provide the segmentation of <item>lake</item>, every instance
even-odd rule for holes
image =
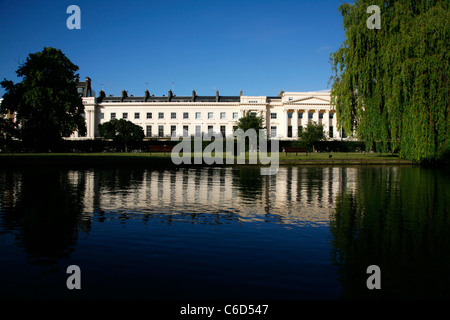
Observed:
[[[448,170],[429,169],[413,166],[281,166],[276,176],[261,176],[259,167],[247,165],[239,167],[141,168],[106,168],[78,169],[45,167],[0,170],[0,299],[284,299],[297,300],[387,299],[448,299],[450,295],[450,195],[450,176]],[[79,266],[81,289],[68,290],[66,282],[71,274],[66,271],[69,265]],[[371,276],[366,269],[372,265],[379,266],[381,289],[367,289],[367,279]]]

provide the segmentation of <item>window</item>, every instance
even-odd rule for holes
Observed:
[[[176,133],[176,125],[171,125],[171,136],[174,136]]]
[[[277,119],[277,113],[270,113],[271,119]]]
[[[238,128],[238,126],[233,126],[233,132],[235,132]]]
[[[151,137],[152,133],[152,127],[151,125],[147,125],[146,128],[146,137]]]
[[[208,136],[212,136],[213,134],[213,126],[212,125],[208,125]]]
[[[189,119],[189,113],[188,112],[184,112],[183,115],[183,119]]]
[[[164,113],[163,112],[159,112],[158,114],[158,118],[160,119],[164,119]]]
[[[158,135],[159,137],[163,137],[164,135],[164,127],[163,125],[159,125],[158,128]]]
[[[313,119],[313,113],[309,112],[311,113],[308,113],[308,119]]]
[[[333,119],[334,118],[334,114],[335,113],[331,112],[329,114],[329,119]]]
[[[292,137],[292,132],[293,134],[292,130],[292,126],[288,126],[288,131],[287,135],[288,137]]]
[[[258,103],[258,101],[252,100],[250,100],[249,103]]]
[[[78,93],[83,93],[83,88],[82,87],[78,87]]]
[[[208,119],[213,119],[213,112],[208,112]]]
[[[233,119],[238,119],[238,112],[233,112]]]
[[[195,119],[201,119],[201,112],[196,112],[195,115]]]
[[[319,119],[323,119],[323,113],[319,113]]]
[[[288,118],[291,119],[292,119],[293,112],[292,114],[292,112],[288,112]]]
[[[140,113],[135,113],[134,118],[135,119],[140,119]]]
[[[329,137],[332,138],[333,138],[334,135],[333,130],[333,126],[329,126]]]
[[[298,126],[298,131],[299,135],[303,130],[303,127],[302,126]]]
[[[128,113],[123,113],[123,114],[122,118],[125,119],[129,118],[128,117]]]
[[[226,135],[226,126],[222,125],[221,127],[220,125],[220,130],[222,137],[225,137]]]
[[[176,119],[176,112],[172,112],[171,115],[171,119]]]
[[[188,125],[184,125],[183,128],[183,137],[187,137],[188,135],[188,130],[189,126]]]
[[[147,113],[147,119],[152,119],[152,113]]]
[[[201,125],[196,125],[195,134],[196,137],[201,137]]]
[[[289,97],[289,101],[293,101],[293,98],[291,97]]]
[[[104,113],[100,113],[99,117],[100,119],[104,119]]]
[[[277,135],[277,127],[275,126],[271,126],[271,137],[276,137]]]
[[[301,119],[303,118],[303,112],[299,112],[298,114],[298,118]]]
[[[226,113],[225,112],[221,112],[220,115],[220,119],[226,119]]]
[[[250,112],[251,117],[252,116],[256,116],[257,115],[256,112]]]
[[[111,113],[111,120],[117,119],[116,118],[116,113]]]

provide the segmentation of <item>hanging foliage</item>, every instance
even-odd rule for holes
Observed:
[[[450,40],[450,24],[449,1],[424,0],[378,1],[355,0],[353,4],[342,4],[339,9],[342,16],[345,33],[345,39],[340,48],[329,56],[333,73],[330,80],[332,84],[331,93],[332,105],[336,108],[338,125],[364,141],[367,148],[375,147],[382,152],[397,151],[402,158],[419,162],[437,160],[450,150],[449,110]],[[380,28],[369,29],[367,20],[372,16],[366,9],[373,4],[380,8]]]

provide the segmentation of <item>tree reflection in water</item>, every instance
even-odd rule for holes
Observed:
[[[340,276],[344,288],[343,299],[371,299],[375,298],[388,299],[407,299],[450,298],[450,259],[448,254],[450,246],[450,217],[449,213],[450,201],[450,189],[448,172],[407,167],[359,168],[356,189],[348,190],[344,188],[336,198],[336,209],[330,220],[330,228],[333,235],[333,262],[339,266]],[[381,290],[367,290],[366,281],[369,276],[366,272],[368,265],[378,265],[381,270]]]
[[[85,172],[79,171],[78,184],[74,185],[70,178],[69,170],[55,170],[54,168],[42,169],[33,169],[17,171],[2,171],[3,176],[2,197],[3,225],[2,232],[9,232],[15,234],[17,244],[28,254],[29,263],[48,265],[56,264],[62,258],[68,258],[76,245],[79,228],[86,231],[90,229],[90,221],[81,220],[85,190]]]

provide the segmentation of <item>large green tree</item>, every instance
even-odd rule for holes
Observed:
[[[19,135],[18,134],[17,129],[12,119],[5,119],[1,117],[0,118],[0,151],[13,150],[12,145],[13,139],[17,139]]]
[[[128,150],[128,145],[135,143],[142,141],[145,135],[143,130],[141,126],[135,124],[130,121],[122,119],[113,119],[98,126],[99,130],[99,135],[104,138],[113,140],[117,144],[123,146],[126,153]]]
[[[236,122],[238,128],[243,130],[244,132],[248,130],[249,129],[254,129],[258,135],[259,129],[263,129],[264,118],[260,116],[257,116],[255,113],[251,112],[247,112],[244,116],[239,119],[238,118],[237,124]]]
[[[301,130],[298,135],[299,135],[299,142],[304,145],[310,150],[314,151],[314,143],[320,141],[326,140],[326,138],[323,125],[317,123],[313,121],[309,121],[305,129]]]
[[[4,114],[8,112],[15,113],[17,124],[21,132],[21,137],[26,144],[40,150],[50,150],[63,136],[70,136],[76,129],[81,133],[85,131],[84,108],[82,101],[77,92],[76,86],[79,76],[76,72],[79,68],[74,64],[58,49],[47,47],[40,52],[29,54],[25,62],[21,64],[16,72],[18,77],[22,78],[22,81],[16,84],[9,80],[4,80],[0,83],[5,90],[4,99],[1,105],[1,110]]]
[[[365,142],[368,148],[374,146],[381,151],[398,150],[401,157],[420,162],[438,159],[450,150],[449,108],[450,42],[450,17],[448,1],[424,0],[383,1],[379,0],[355,0],[353,4],[344,3],[339,7],[345,32],[345,39],[340,48],[330,56],[333,71],[331,95],[333,104],[337,111],[337,122],[348,133],[353,133]],[[369,29],[367,21],[375,13],[366,11],[371,4],[380,7],[380,28]]]

